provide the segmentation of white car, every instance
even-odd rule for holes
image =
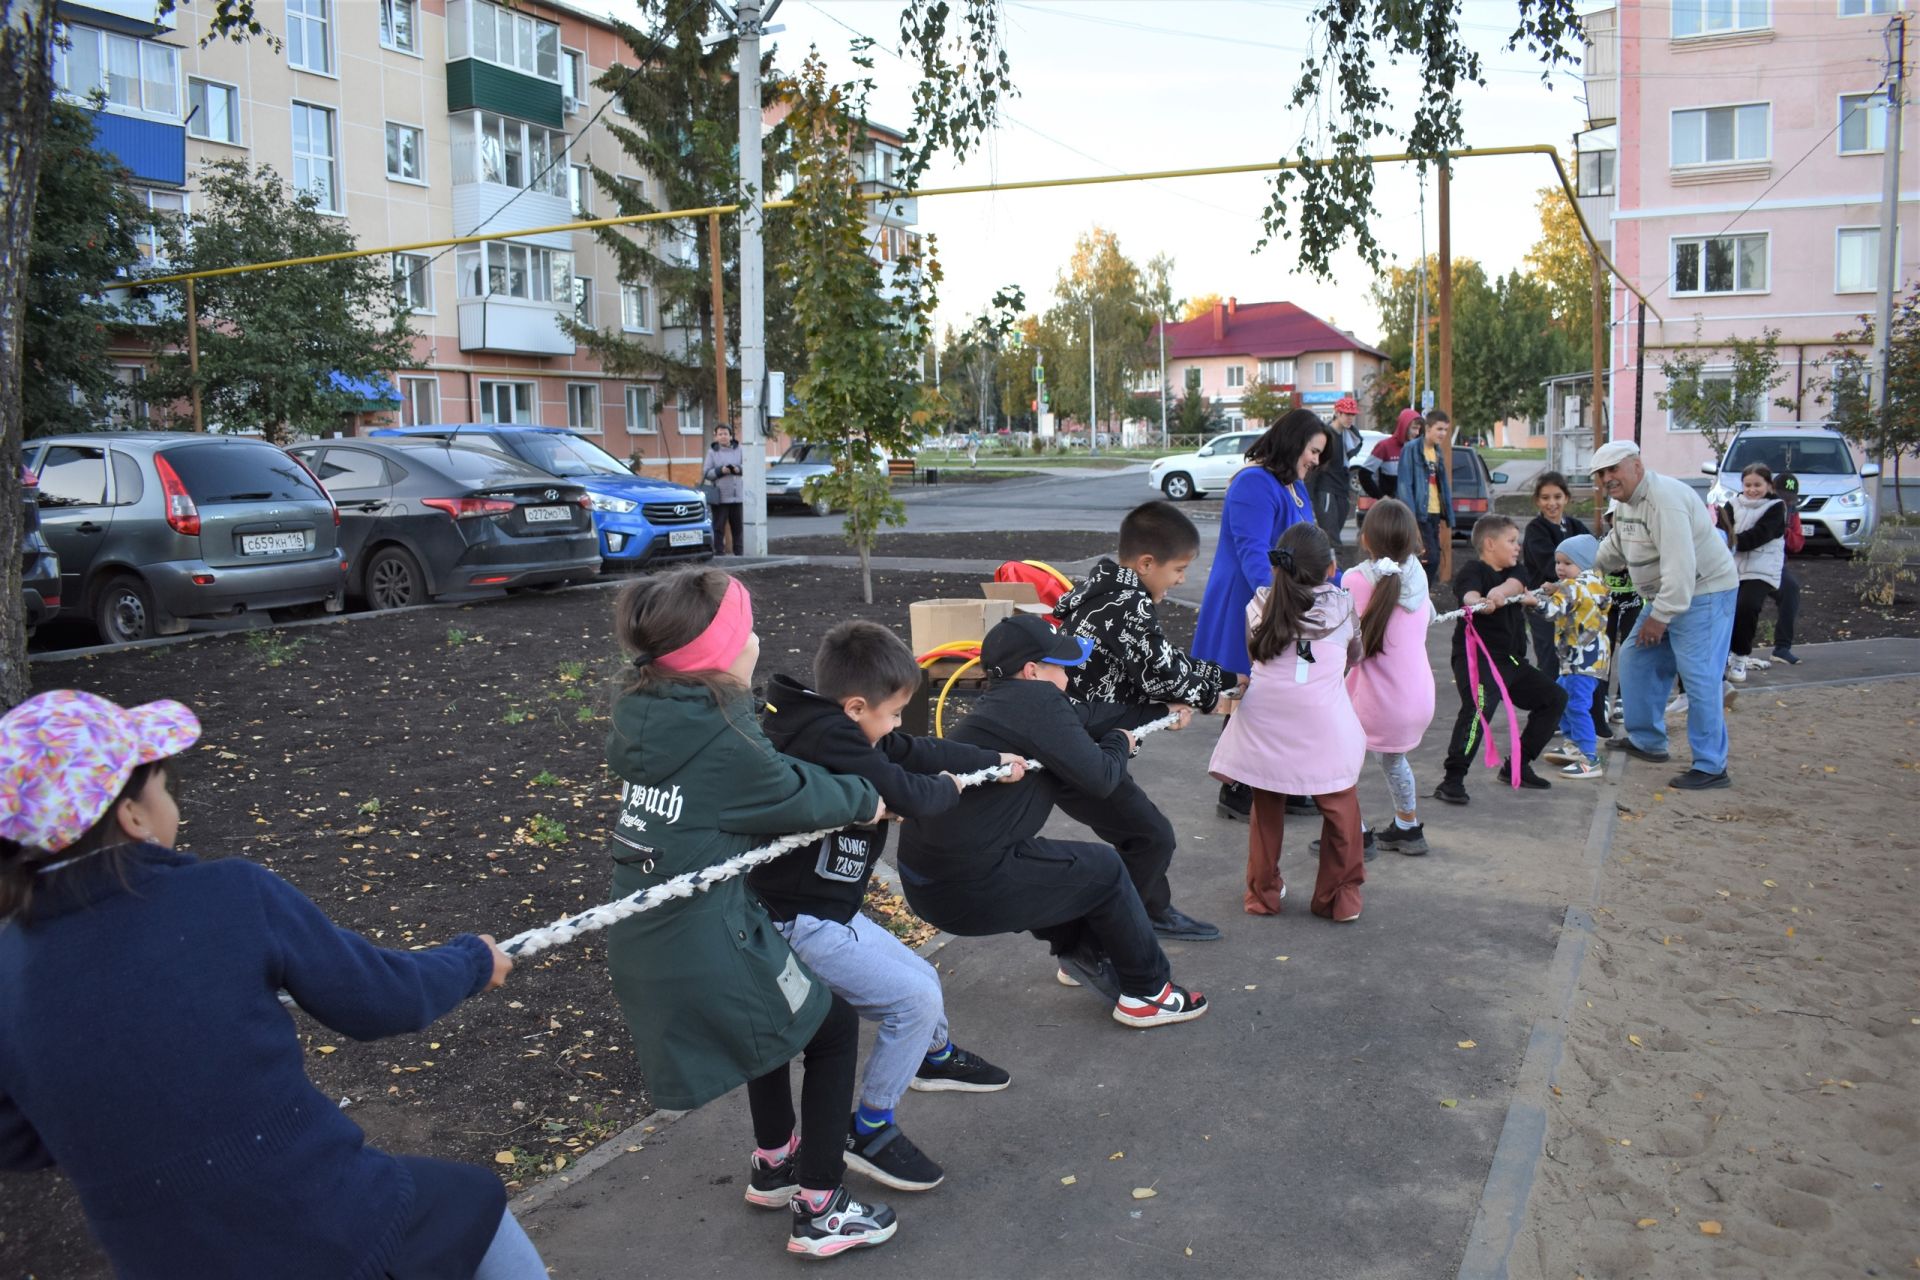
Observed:
[[[1148,470],[1151,486],[1173,501],[1182,501],[1224,491],[1231,479],[1246,464],[1245,455],[1247,449],[1264,434],[1264,430],[1239,430],[1215,436],[1195,452],[1172,455],[1154,461]]]
[[[1740,492],[1743,468],[1757,461],[1776,473],[1790,470],[1799,481],[1799,510],[1808,552],[1824,551],[1845,557],[1871,539],[1878,519],[1871,488],[1866,482],[1881,474],[1877,463],[1856,460],[1846,438],[1820,423],[1777,427],[1751,426],[1741,429],[1718,465],[1711,461],[1701,463],[1701,472],[1716,477],[1717,487],[1730,494]]]

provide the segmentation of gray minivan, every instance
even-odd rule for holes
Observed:
[[[185,631],[189,620],[321,604],[331,613],[344,606],[345,563],[338,549],[339,512],[313,476],[286,451],[258,439],[169,432],[104,432],[38,438],[25,442],[26,466],[37,477],[42,530],[60,559],[62,615],[90,618],[107,644]]]

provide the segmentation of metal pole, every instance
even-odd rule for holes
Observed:
[[[1593,381],[1589,402],[1592,415],[1591,425],[1593,446],[1597,450],[1606,442],[1607,428],[1601,406],[1604,402],[1605,373],[1609,340],[1607,320],[1607,275],[1597,256],[1592,259],[1593,275],[1592,298],[1592,338],[1591,342]]]
[[[1635,363],[1633,441],[1637,447],[1642,440],[1642,421],[1644,398],[1646,315],[1646,305],[1643,301],[1638,304],[1637,315],[1637,333],[1635,345]]]
[[[1411,354],[1409,364],[1409,408],[1420,411],[1420,399],[1422,360],[1425,320],[1425,276],[1426,254],[1423,216],[1421,254],[1416,270],[1415,280],[1416,292]]]
[[[731,424],[726,363],[727,339],[724,305],[721,228],[718,214],[709,214],[708,221],[711,303],[713,322],[715,369],[716,424]]]
[[[1438,356],[1439,360],[1438,393],[1438,407],[1450,413],[1453,405],[1452,318],[1452,279],[1450,245],[1450,166],[1442,164],[1439,172],[1438,195],[1439,311]]]
[[[1095,382],[1096,371],[1095,340],[1095,319],[1093,306],[1090,299],[1089,306],[1089,450],[1090,456],[1097,454],[1097,392]]]
[[[1169,391],[1166,375],[1166,357],[1165,330],[1167,322],[1166,315],[1163,309],[1159,330],[1160,407],[1162,424],[1162,449],[1170,448],[1170,442],[1168,422],[1168,403]]]
[[[199,348],[197,324],[197,306],[195,282],[192,278],[187,278],[185,294],[186,319],[194,429],[197,433],[204,431],[202,392],[199,376]]]
[[[1879,241],[1879,294],[1876,313],[1874,371],[1871,383],[1871,406],[1881,447],[1889,436],[1890,391],[1889,367],[1895,293],[1899,285],[1898,206],[1902,136],[1905,14],[1894,14],[1888,32],[1887,103],[1882,202]],[[1879,502],[1884,481],[1875,480],[1875,501]],[[1873,450],[1884,471],[1883,447]]]
[[[740,416],[742,456],[745,554],[755,556],[767,554],[765,404],[766,363],[764,321],[762,111],[760,73],[761,0],[740,0],[735,10],[738,35],[740,218],[739,240],[740,310],[739,360],[741,377]]]

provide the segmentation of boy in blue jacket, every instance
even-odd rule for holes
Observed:
[[[840,830],[814,846],[754,868],[748,882],[799,959],[863,1017],[880,1023],[846,1141],[846,1164],[897,1190],[930,1190],[944,1178],[943,1170],[908,1139],[894,1120],[895,1107],[907,1090],[981,1092],[1005,1089],[1009,1073],[950,1042],[938,972],[860,910],[875,863],[886,844],[886,823]],[[950,740],[913,737],[899,731],[902,710],[923,679],[911,652],[895,634],[877,623],[855,620],[829,630],[816,654],[812,690],[782,675],[771,680],[762,727],[772,745],[783,754],[873,783],[889,813],[915,819],[936,817],[957,807],[961,793],[953,775],[1006,764],[1010,783],[1024,775],[1022,758]]]

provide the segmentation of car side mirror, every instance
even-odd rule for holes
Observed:
[[[1493,472],[1490,478],[1492,483],[1496,485],[1504,485],[1508,483],[1508,475],[1504,472]]]
[[[1215,455],[1214,447],[1210,444],[1202,446],[1197,452],[1197,456],[1204,458],[1209,458]]]
[[[1705,461],[1700,464],[1700,473],[1707,475],[1716,475],[1718,472],[1718,464],[1714,460]]]
[[[1862,465],[1860,469],[1860,475],[1864,478],[1878,477],[1881,473],[1881,466],[1877,463],[1869,462]]]

